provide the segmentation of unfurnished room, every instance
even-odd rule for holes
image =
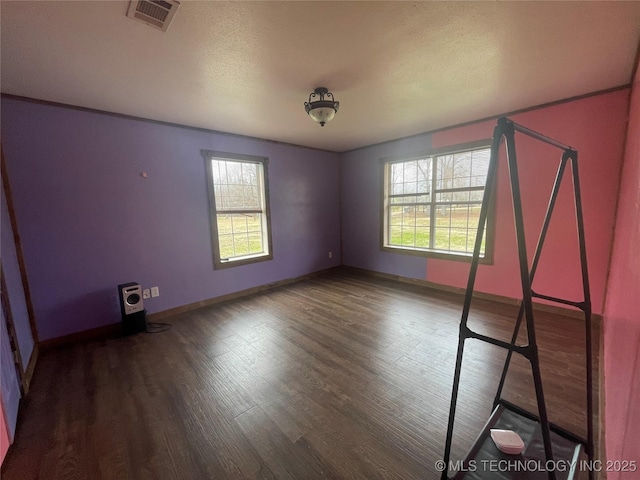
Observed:
[[[2,480],[418,479],[636,480],[640,473],[640,2],[268,1],[125,0],[101,1],[1,1],[1,212],[0,459]]]

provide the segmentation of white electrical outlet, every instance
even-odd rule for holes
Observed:
[[[328,253],[328,258],[331,259],[333,255],[333,254],[330,250]]]
[[[148,289],[144,289],[143,292],[143,299],[147,299],[151,297],[150,290]]]
[[[151,287],[151,297],[158,297],[159,295],[159,287],[155,286],[157,287]]]

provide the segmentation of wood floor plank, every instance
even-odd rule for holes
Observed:
[[[442,457],[461,313],[461,297],[348,271],[340,271],[167,318],[174,328],[162,333],[80,343],[42,353],[20,413],[16,439],[2,467],[2,480],[115,479],[193,480],[206,479],[437,479],[434,462]],[[539,342],[542,376],[551,420],[581,435],[585,432],[584,332],[580,321],[536,311],[536,332]],[[505,356],[504,350],[475,341],[468,341],[465,352],[452,451],[453,459],[462,457],[487,419]],[[475,330],[506,340],[510,339],[517,308],[474,299],[470,323]],[[532,411],[536,409],[529,364],[517,356],[507,379],[504,397]]]
[[[295,480],[302,478],[311,480],[317,478],[336,478],[337,473],[330,464],[325,463],[319,456],[311,455],[310,450],[299,444],[291,442],[260,407],[256,406],[239,416],[235,419],[256,450],[278,478],[283,478]]]

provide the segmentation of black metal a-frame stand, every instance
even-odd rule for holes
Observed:
[[[489,438],[489,428],[523,429],[522,435],[526,446],[542,446],[544,451],[539,453],[543,465],[547,466],[542,478],[554,480],[558,477],[571,478],[576,473],[575,468],[560,472],[553,468],[554,462],[564,457],[566,465],[575,464],[582,447],[591,462],[594,454],[593,413],[593,390],[591,319],[591,306],[578,168],[578,152],[572,148],[502,117],[495,128],[492,143],[490,161],[460,325],[457,355],[444,455],[443,459],[445,468],[441,475],[442,480],[448,479],[453,431],[465,340],[475,339],[501,347],[508,351],[495,399],[493,413],[462,465],[475,465],[474,478],[483,478],[477,470],[478,465],[470,462],[476,458],[515,458],[500,453]],[[467,325],[486,222],[491,198],[496,188],[497,171],[499,148],[504,137],[505,141],[511,188],[522,292],[522,300],[510,343],[474,332]],[[532,298],[538,298],[576,307],[584,312],[586,340],[587,439],[583,439],[549,421],[543,392],[534,322]],[[571,166],[583,286],[584,300],[579,302],[536,293],[531,287],[564,174],[569,162]],[[562,150],[562,155],[530,269],[526,249],[524,223],[519,181],[515,140],[516,131]],[[526,411],[502,399],[502,392],[513,352],[523,355],[531,364],[538,410],[538,415]],[[528,341],[524,346],[516,344],[523,317],[525,318]],[[532,476],[517,472],[515,478],[540,478],[540,473]],[[456,479],[463,478],[469,470],[464,467],[457,472]],[[504,478],[508,478],[509,472],[500,471]],[[588,477],[593,480],[593,470]]]

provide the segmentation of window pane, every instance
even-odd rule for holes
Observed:
[[[417,161],[418,175],[418,192],[431,192],[431,159],[422,159]]]
[[[226,164],[227,163],[215,160],[211,160],[212,168],[212,174],[214,186],[216,184],[220,184],[224,183],[223,179],[226,179]]]
[[[227,258],[244,255],[260,253],[264,252],[263,239],[263,229],[262,214],[218,214],[217,219],[218,233],[221,244],[221,258]]]
[[[232,217],[233,231],[234,234],[245,233],[245,235],[248,231],[247,219],[245,215],[236,214],[231,216]]]
[[[486,174],[484,175],[475,175],[471,177],[471,186],[484,186],[486,182]]]
[[[404,171],[404,175],[403,186],[404,184],[403,192],[404,194],[415,193],[417,192],[418,172],[417,165],[417,161],[411,161],[405,163]]]
[[[217,226],[219,235],[230,234],[232,233],[232,221],[230,215],[218,214],[217,217]]]
[[[248,236],[245,232],[241,234],[234,234],[233,237],[235,252],[235,256],[241,256],[249,254],[249,247]]]
[[[436,226],[441,227],[449,227],[451,221],[450,212],[451,214],[451,209],[449,205],[437,205],[435,208],[436,212],[435,213]]]
[[[471,176],[478,177],[484,179],[480,184],[483,185],[486,183],[486,177],[487,177],[490,160],[490,148],[484,148],[486,149],[477,150],[472,152],[471,171]]]
[[[415,246],[421,248],[429,248],[430,232],[430,228],[420,227],[416,227]]]
[[[223,183],[234,185],[238,185],[242,183],[242,163],[236,162],[231,162],[225,161],[226,169],[226,178]]]
[[[430,213],[431,209],[429,205],[422,205],[417,207],[416,208],[416,225],[423,227],[428,227],[431,223]]]
[[[477,234],[477,230],[473,229],[468,230],[467,241],[467,252],[472,253],[475,246],[475,242]],[[484,249],[481,250],[484,251]]]
[[[454,166],[454,155],[447,155],[445,156],[441,156],[437,158],[437,189],[446,189],[453,188]]]
[[[415,226],[416,215],[415,212],[415,207],[406,206],[404,207],[402,224],[406,227],[411,227]]]
[[[414,232],[413,228],[409,229],[402,229],[401,245],[406,246],[413,246],[415,245],[414,240]]]
[[[233,237],[231,234],[219,234],[218,239],[219,237],[220,259],[226,259],[230,258],[234,256]]]
[[[450,245],[449,236],[449,228],[440,228],[436,227],[436,231],[435,242],[434,248],[438,250],[449,250]]]
[[[401,225],[402,223],[402,216],[403,208],[399,206],[397,207],[392,206],[391,208],[390,206],[390,215],[388,220],[390,225]]]
[[[247,208],[257,209],[261,209],[261,197],[259,193],[258,185],[252,185],[250,186],[243,186],[243,191],[244,203]]]
[[[467,243],[467,252],[472,253],[475,246],[475,242],[479,220],[480,206],[478,205],[474,205],[469,207],[468,223],[469,227]],[[486,237],[486,230],[483,239],[481,248],[481,252],[483,255],[485,251]]]
[[[481,207],[480,205],[472,205],[469,209],[469,227],[477,228],[479,220],[479,218]]]
[[[466,204],[455,204],[450,206],[451,218],[451,226],[454,228],[468,228],[468,224],[469,206]]]
[[[247,223],[248,232],[250,233],[254,232],[258,232],[262,235],[262,214],[249,214],[244,216]]]
[[[394,245],[400,245],[401,243],[402,227],[399,225],[392,225],[389,229],[389,244]]]
[[[242,179],[241,183],[244,185],[258,185],[258,164],[245,163],[241,163],[242,171]]]
[[[257,164],[242,162],[236,162],[221,160],[211,160],[213,178],[216,204],[217,210],[262,209],[262,196],[260,190],[260,185],[261,165]]]
[[[452,196],[451,201],[461,202],[465,202],[470,200],[470,191],[462,191],[458,192],[453,192]]]
[[[465,228],[452,228],[449,233],[450,241],[450,251],[467,252],[467,236],[468,230]]]
[[[257,254],[263,252],[263,237],[261,232],[253,232],[248,234],[249,250],[249,254]]]
[[[398,163],[394,164],[391,164],[391,172],[389,180],[391,185],[390,192],[392,195],[396,195],[404,193],[403,190],[404,168],[404,163]]]
[[[218,210],[228,208],[229,206],[229,191],[227,185],[221,184],[215,187],[216,195],[216,207]]]
[[[484,190],[480,190],[482,191],[474,191],[470,192],[470,195],[469,200],[473,201],[477,201],[481,202],[483,199],[484,194]]]
[[[228,202],[226,206],[230,209],[242,209],[244,206],[241,187],[239,188],[235,185],[229,185],[229,190],[233,193],[228,198]],[[238,192],[241,195],[237,195]]]

